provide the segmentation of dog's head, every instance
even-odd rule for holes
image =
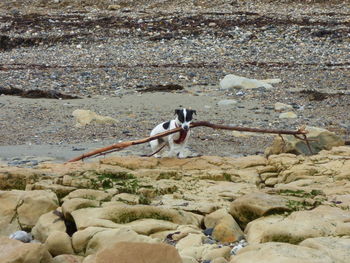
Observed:
[[[175,112],[176,116],[177,114],[176,121],[177,125],[182,127],[183,130],[189,130],[190,126],[190,124],[193,118],[193,114],[197,114],[195,110],[185,109],[176,109]]]

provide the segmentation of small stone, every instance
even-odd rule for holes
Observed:
[[[224,77],[220,82],[220,87],[225,90],[234,88],[247,89],[253,89],[262,88],[269,89],[273,88],[271,84],[269,83],[278,83],[277,79],[265,80],[250,79],[245,77],[238,76],[233,74],[229,74]]]
[[[87,125],[91,123],[106,124],[112,124],[117,122],[117,120],[111,117],[107,116],[102,116],[93,112],[89,110],[78,109],[74,111],[73,112],[72,114],[75,118],[77,123],[76,126],[78,127],[82,127]]]
[[[297,115],[293,112],[283,112],[285,113],[281,113],[279,116],[280,119],[292,119],[297,118]]]
[[[208,236],[212,235],[213,229],[214,228],[208,228],[204,230],[203,233]]]
[[[243,245],[239,244],[235,246],[234,246],[231,251],[232,256],[233,255],[236,255],[239,250],[244,247]]]
[[[275,103],[274,107],[275,111],[280,112],[287,110],[289,110],[293,109],[293,106],[286,104],[278,102],[276,103]]]
[[[25,243],[28,243],[32,241],[33,239],[32,235],[31,234],[24,231],[17,231],[13,233],[8,237],[11,239],[13,239],[21,241]]]
[[[221,100],[218,102],[218,106],[229,106],[237,104],[237,101],[235,100],[229,99],[225,99],[227,100]]]

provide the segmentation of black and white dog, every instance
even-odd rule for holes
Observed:
[[[179,133],[175,133],[165,137],[160,138],[156,140],[150,141],[150,144],[153,152],[157,153],[161,149],[165,146],[168,146],[170,149],[167,156],[170,157],[175,157],[184,158],[186,157],[185,150],[190,134],[190,124],[193,118],[193,114],[197,114],[195,110],[185,109],[176,109],[175,111],[176,119],[161,123],[152,130],[150,135],[152,136],[163,132],[169,130],[179,127],[183,128]],[[156,153],[155,157],[160,157]]]

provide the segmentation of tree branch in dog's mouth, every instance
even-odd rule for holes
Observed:
[[[309,132],[303,127],[293,131],[289,130],[265,129],[253,128],[234,126],[229,125],[215,124],[205,121],[201,121],[197,122],[190,123],[190,128],[201,127],[209,127],[215,129],[232,130],[246,132],[265,133],[283,135],[292,135],[301,140],[305,141],[310,152],[312,152],[309,142],[306,135]],[[122,142],[98,149],[92,151],[81,155],[68,161],[69,162],[73,162],[85,159],[86,158],[109,154],[110,153],[121,150],[130,146],[135,145],[146,143],[177,132],[181,131],[182,129],[181,127],[177,127],[177,128],[170,130],[142,139],[131,141]]]

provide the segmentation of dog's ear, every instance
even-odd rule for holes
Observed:
[[[179,109],[175,109],[175,115],[179,115],[179,114],[181,110]]]

